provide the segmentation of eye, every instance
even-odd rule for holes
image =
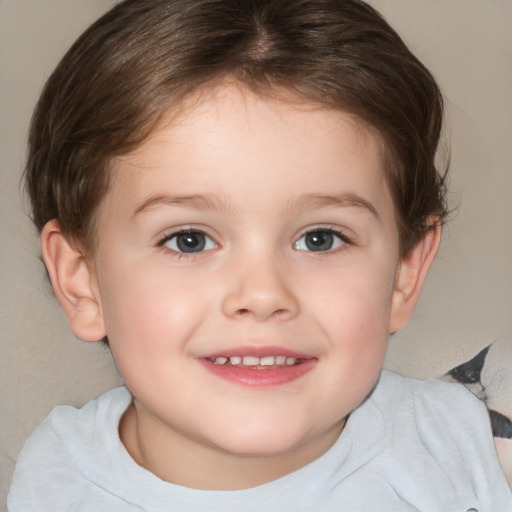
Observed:
[[[210,250],[217,248],[217,244],[213,241],[211,237],[200,231],[191,230],[187,230],[171,234],[163,239],[159,244],[160,245],[179,253],[195,253]]]
[[[294,247],[296,250],[317,252],[323,252],[335,249],[343,245],[348,242],[347,237],[341,233],[330,229],[316,229],[307,232],[299,238],[299,240],[295,242]]]

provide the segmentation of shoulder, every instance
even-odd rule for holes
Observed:
[[[444,381],[437,379],[419,380],[400,376],[389,371],[383,370],[374,394],[375,399],[380,403],[387,406],[393,404],[397,404],[396,398],[399,397],[403,400],[419,401],[424,406],[430,408],[443,409],[449,404],[448,410],[455,404],[457,409],[461,408],[471,412],[475,410],[481,412],[485,410],[485,406],[470,392],[463,386],[459,384]],[[398,402],[399,405],[404,402]]]
[[[485,439],[491,439],[490,421],[486,406],[463,386],[458,384],[445,382],[438,379],[431,379],[423,381],[402,377],[387,371],[383,371],[380,381],[372,398],[385,416],[400,414],[400,418],[412,420],[419,430],[426,429],[426,434],[432,434],[439,429],[443,432],[453,430],[457,432],[457,439],[466,435],[472,437],[477,432]],[[434,430],[435,425],[439,428]]]
[[[475,500],[480,506],[480,510],[502,510],[502,504],[512,505],[510,491],[498,461],[491,431],[489,416],[485,405],[461,385],[433,379],[425,381],[404,378],[385,371],[371,399],[382,415],[385,426],[387,447],[381,460],[389,461],[390,467],[388,477],[406,493],[412,486],[409,480],[410,476],[418,472],[416,481],[427,483],[425,489],[418,486],[417,495],[428,496],[431,484],[440,489],[446,486],[446,494],[464,497]]]
[[[458,447],[472,446],[473,459],[477,460],[480,451],[484,453],[494,451],[489,417],[485,405],[461,385],[434,379],[423,381],[406,378],[384,371],[372,399],[382,413],[389,436],[404,443],[409,434],[415,441],[431,448],[431,444],[439,447],[440,455],[456,452]],[[449,448],[448,452],[442,451],[441,447]]]
[[[89,402],[80,409],[69,406],[57,406],[43,422],[39,425],[26,442],[18,458],[8,498],[9,512],[25,510],[68,510],[71,503],[76,500],[84,483],[83,475],[88,465],[92,463],[96,449],[95,433],[100,429],[104,430],[105,435],[117,431],[118,420],[132,399],[126,388],[119,388],[106,393],[97,399]]]

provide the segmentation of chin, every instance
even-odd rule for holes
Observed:
[[[276,432],[276,429],[270,429],[267,427],[256,432],[254,429],[240,429],[226,437],[227,429],[222,437],[215,440],[211,439],[209,444],[226,453],[239,457],[259,457],[264,458],[280,456],[293,451],[309,440],[299,434],[295,434],[288,429],[284,429],[280,432]]]
[[[241,423],[239,429],[231,432],[227,437],[226,433],[230,431],[226,428],[221,440],[218,436],[216,446],[226,453],[239,457],[254,457],[267,458],[278,457],[296,452],[315,453],[315,458],[324,453],[337,439],[344,425],[344,421],[338,422],[327,428],[320,428],[316,431],[310,427],[301,427],[294,420],[293,424],[281,422],[277,422],[261,424],[257,422],[244,429]]]

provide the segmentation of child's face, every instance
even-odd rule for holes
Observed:
[[[183,442],[225,453],[264,456],[299,453],[311,446],[309,458],[318,456],[338,437],[348,413],[365,399],[378,378],[394,316],[392,302],[399,259],[398,238],[392,199],[385,181],[379,138],[347,114],[261,98],[227,85],[190,108],[178,119],[159,129],[137,152],[116,161],[112,188],[98,213],[98,244],[93,263],[102,314],[113,355],[126,384],[134,395],[139,424],[150,441]]]

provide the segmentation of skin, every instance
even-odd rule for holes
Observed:
[[[46,225],[42,238],[43,251],[57,295],[77,336],[94,342],[107,334],[115,362],[135,400],[120,424],[121,439],[136,462],[167,481],[202,489],[240,489],[262,484],[301,467],[323,454],[341,434],[348,414],[372,391],[381,370],[389,333],[401,328],[409,316],[439,242],[439,231],[432,232],[403,259],[399,259],[399,242],[392,199],[385,181],[380,137],[371,129],[346,113],[255,95],[231,83],[194,99],[179,117],[161,125],[137,151],[115,161],[113,185],[98,211],[96,248],[89,258],[70,247],[54,221]],[[209,356],[262,350],[300,353],[311,367],[299,377],[281,384],[248,384],[223,378],[209,370]],[[179,252],[177,232],[184,229],[204,233],[205,250],[186,254]],[[334,232],[332,246],[320,251],[311,251],[304,233],[311,231],[322,234]]]

